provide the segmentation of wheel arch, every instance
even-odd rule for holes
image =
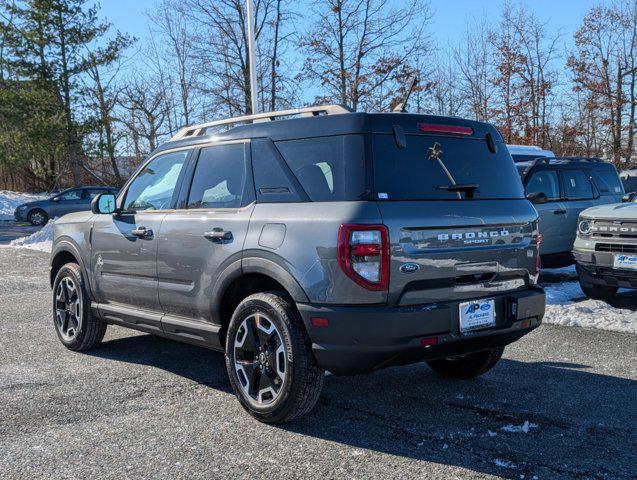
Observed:
[[[89,282],[83,259],[77,246],[73,244],[70,239],[62,239],[57,242],[51,254],[50,267],[50,285],[52,287],[58,272],[66,263],[74,263],[78,264],[84,280],[88,288],[89,293],[91,291]]]
[[[235,262],[226,268],[214,288],[212,309],[221,328],[219,335],[221,344],[225,344],[225,336],[230,319],[237,305],[245,298],[255,293],[270,291],[281,291],[294,305],[298,302],[308,303],[308,297],[289,271],[280,265],[269,259],[254,257],[249,257]]]

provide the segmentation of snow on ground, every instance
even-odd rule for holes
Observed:
[[[616,308],[603,301],[586,298],[577,281],[568,281],[545,286],[547,305],[544,322],[567,326],[574,326],[632,333],[637,333],[637,312],[630,309],[622,309]]]
[[[4,190],[0,190],[0,221],[9,220],[13,220],[15,208],[19,205],[28,202],[48,198],[48,195],[43,193],[35,194],[16,192]]]
[[[18,248],[23,248],[51,253],[53,236],[53,226],[55,219],[52,219],[41,229],[31,235],[15,239],[10,242],[10,246]]]

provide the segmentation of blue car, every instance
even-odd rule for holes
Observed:
[[[85,187],[73,188],[61,192],[47,199],[29,202],[18,206],[14,212],[14,217],[16,221],[27,221],[35,226],[41,226],[46,224],[49,219],[62,216],[69,213],[80,211],[91,210],[91,200],[96,196],[103,193],[108,193],[117,194],[118,189],[114,187],[96,186],[87,186]]]

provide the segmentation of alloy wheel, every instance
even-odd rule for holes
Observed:
[[[287,363],[283,338],[281,334],[273,322],[262,313],[254,313],[243,320],[237,332],[234,345],[234,367],[241,387],[245,395],[259,405],[266,405],[275,401],[284,386]]]
[[[81,303],[80,292],[71,277],[63,277],[59,283],[56,291],[55,304],[55,317],[56,327],[64,340],[68,342],[73,340],[79,332],[81,315]]]

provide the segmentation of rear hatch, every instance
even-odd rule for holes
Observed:
[[[520,178],[499,133],[491,125],[455,119],[409,115],[387,115],[376,117],[371,140],[374,170],[374,193],[384,223],[389,229],[390,253],[390,277],[388,301],[389,305],[413,305],[441,301],[483,298],[499,293],[525,288],[536,280],[537,234],[537,212],[524,196]]]

